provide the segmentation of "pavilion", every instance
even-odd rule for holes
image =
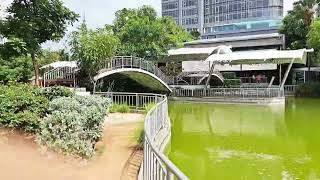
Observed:
[[[276,69],[279,64],[279,86],[282,90],[288,77],[289,73],[292,68],[293,64],[301,64],[305,65],[307,60],[307,52],[313,52],[313,49],[285,50],[275,50],[271,49],[264,50],[260,50],[242,51],[232,52],[231,46],[222,46],[207,48],[184,48],[176,49],[168,51],[168,56],[164,59],[167,61],[182,61],[182,69],[188,69],[188,67],[198,67],[199,71],[206,71],[208,76],[206,84],[207,87],[213,72],[219,70],[221,66],[225,66],[234,68],[239,67],[240,71],[244,67],[248,69]],[[282,70],[281,68],[283,64],[287,64],[287,68],[283,77],[282,76]],[[199,64],[202,64],[201,68],[199,68]],[[197,69],[193,69],[193,71],[197,71]],[[270,82],[272,86],[273,82]]]

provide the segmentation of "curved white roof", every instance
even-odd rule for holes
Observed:
[[[58,62],[54,62],[52,63],[41,67],[40,69],[43,69],[51,67],[52,68],[67,67],[76,68],[78,67],[77,62],[78,61],[56,61]]]
[[[306,64],[307,54],[309,52],[313,52],[313,50],[301,49],[299,50],[265,50],[247,51],[243,51],[235,52],[227,54],[214,54],[209,56],[206,60],[206,61],[217,62],[217,64],[269,64],[267,63],[276,64],[283,64],[290,63],[292,59],[294,59],[294,63],[305,64]]]
[[[173,49],[168,51],[168,56],[164,59],[167,60],[176,60],[180,61],[187,60],[203,60],[207,59],[210,55],[215,54],[227,54],[232,53],[231,46],[226,46],[222,45],[222,46],[213,47],[203,48],[185,48]]]

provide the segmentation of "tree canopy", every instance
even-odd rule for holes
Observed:
[[[119,43],[118,37],[114,35],[113,30],[107,27],[95,30],[91,30],[87,28],[85,22],[81,24],[78,30],[72,33],[71,38],[69,45],[71,46],[71,50],[73,59],[78,60],[81,68],[81,72],[82,76],[87,77],[89,76],[91,81],[93,82],[93,77],[101,67],[107,59],[113,57],[116,53]]]
[[[118,55],[133,55],[153,60],[157,60],[162,56],[166,54],[168,49],[181,46],[183,42],[187,41],[192,39],[192,36],[181,27],[176,24],[174,20],[170,17],[157,17],[155,10],[151,7],[147,6],[143,6],[138,9],[123,9],[116,12],[116,17],[114,21],[114,25],[111,25],[112,29],[119,38],[121,43],[120,47],[118,50]]]
[[[314,13],[319,10],[316,8],[320,1],[318,0],[300,0],[296,2],[295,1],[293,10],[289,11],[287,16],[283,19],[283,24],[280,29],[279,32],[286,35],[286,43],[288,48],[293,49],[298,49],[306,47],[307,45],[306,40],[307,42],[307,35],[310,29],[310,27],[314,18]]]
[[[313,57],[315,57],[316,61],[313,62],[313,64],[319,64],[320,58],[320,20],[319,20],[312,22],[311,28],[308,34],[308,37],[307,42],[308,46],[314,48],[314,53]]]
[[[61,39],[65,34],[66,29],[68,24],[71,24],[77,20],[78,15],[67,8],[63,4],[61,0],[14,0],[11,5],[7,10],[9,14],[4,20],[0,21],[0,34],[9,39],[16,38],[20,39],[21,41],[25,43],[25,47],[27,51],[31,56],[35,72],[36,83],[38,84],[39,72],[38,63],[35,55],[39,52],[41,44],[49,40],[56,41]]]

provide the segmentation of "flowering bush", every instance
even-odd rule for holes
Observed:
[[[94,147],[97,141],[98,142],[102,135],[104,121],[105,109],[110,106],[111,102],[109,99],[94,96],[86,97],[75,96],[73,97],[62,97],[54,99],[49,105],[49,114],[40,124],[40,128],[41,130],[38,136],[38,140],[40,144],[48,146],[56,150],[79,155],[81,156],[90,157],[94,154]]]

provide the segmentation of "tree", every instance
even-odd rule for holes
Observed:
[[[84,77],[89,77],[91,82],[94,83],[93,77],[102,67],[106,60],[114,56],[116,53],[117,48],[119,44],[119,40],[114,34],[111,28],[105,28],[94,30],[88,29],[85,23],[82,23],[78,31],[73,32],[69,44],[71,46],[72,58],[78,60],[81,70],[80,74]]]
[[[307,38],[308,36],[307,42],[308,46],[312,48],[314,48],[315,51],[313,56],[316,60],[317,61],[312,63],[319,63],[320,55],[320,20],[319,20],[312,22],[311,28],[309,32]]]
[[[283,19],[283,24],[280,29],[279,32],[286,35],[286,40],[287,46],[291,49],[298,49],[303,48],[307,46],[306,42],[307,38],[306,38],[315,15],[316,11],[319,11],[316,8],[319,3],[319,0],[301,0],[294,3],[294,7],[293,10],[289,11],[287,16]]]
[[[5,83],[11,81],[24,82],[28,82],[30,78],[31,78],[33,74],[32,69],[31,57],[29,56],[21,56],[19,57],[12,57],[8,60],[4,60],[0,58],[0,82],[4,82]]]
[[[194,40],[199,40],[201,35],[199,31],[195,30],[192,30],[190,33]]]
[[[167,54],[167,52],[170,48],[177,47],[181,46],[184,41],[192,40],[192,36],[181,27],[176,24],[174,20],[170,17],[157,17],[156,13],[154,9],[148,6],[144,6],[138,9],[123,9],[117,12],[116,13],[116,18],[112,27],[114,31],[121,41],[121,45],[118,51],[118,55],[132,55],[137,56],[148,59],[156,60]]]
[[[8,9],[9,14],[4,20],[0,22],[0,30],[3,35],[9,39],[13,38],[17,38],[22,40],[26,44],[26,48],[31,57],[33,64],[35,77],[35,81],[38,86],[39,83],[39,71],[38,62],[36,56],[39,52],[41,44],[49,40],[56,41],[60,40],[65,34],[66,28],[68,24],[72,24],[78,19],[78,15],[67,8],[63,6],[62,0],[14,0],[11,5]]]

